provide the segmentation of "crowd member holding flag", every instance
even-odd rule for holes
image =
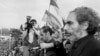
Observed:
[[[56,50],[56,46],[60,43],[58,42],[56,42],[52,37],[53,33],[54,35],[54,31],[52,31],[52,30],[49,26],[46,26],[42,27],[42,28],[40,32],[41,40],[42,42],[40,44],[40,48],[44,49],[45,51],[46,49],[46,56],[57,56]]]
[[[61,18],[60,11],[59,11],[59,8],[56,2],[56,0],[50,0],[50,5],[49,5],[49,9],[45,11],[45,13],[42,20],[45,21],[47,26],[51,26],[53,29],[56,29],[55,34],[53,34],[52,38],[55,39],[54,41],[60,40],[61,39],[61,43],[59,43],[59,46],[56,46],[56,47],[58,47],[56,50],[56,51],[55,51],[57,56],[62,56],[63,55],[63,56],[66,56],[66,52],[65,50],[62,43],[62,36],[60,36],[58,37],[58,35],[62,35],[62,33],[60,33],[61,31],[58,31],[60,29],[61,30],[62,27],[62,24],[61,23],[62,22],[62,17]],[[53,46],[54,48],[55,46]],[[62,55],[59,54],[62,54]],[[61,22],[60,21],[61,21]],[[57,38],[57,39],[56,39]],[[62,50],[62,51],[61,51]]]
[[[44,26],[40,31],[40,38],[41,36],[40,44],[40,48],[46,50],[46,54],[45,52],[46,56],[67,56],[66,50],[64,49],[62,39],[63,41],[62,35],[63,34],[59,31],[52,30],[49,26]]]

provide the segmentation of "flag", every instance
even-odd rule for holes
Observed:
[[[42,20],[46,22],[46,24],[49,23],[49,25],[52,25],[53,26],[56,25],[55,27],[63,27],[62,16],[61,16],[61,12],[59,11],[59,6],[57,5],[56,0],[50,0],[50,6],[49,8],[48,11],[45,11],[44,16],[43,17]],[[54,22],[54,21],[56,21]],[[52,18],[53,18],[53,19]],[[52,20],[51,19],[52,19]]]
[[[42,21],[46,22],[48,17],[48,15],[46,14],[46,10],[42,19]]]
[[[60,28],[61,27],[61,23],[59,22],[58,18],[48,11],[46,9],[45,14],[43,18],[43,22],[44,21],[48,24],[55,28]]]
[[[58,8],[59,8],[56,2],[56,0],[50,0],[50,5],[52,5]]]
[[[50,6],[49,11],[54,13],[59,14],[59,7],[57,3],[56,4],[56,0],[50,0]]]

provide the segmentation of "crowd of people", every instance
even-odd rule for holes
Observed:
[[[19,46],[21,46],[20,50],[21,49],[23,49],[20,54],[20,55],[25,56],[100,56],[100,40],[99,40],[100,38],[98,34],[99,34],[100,24],[99,26],[100,22],[100,19],[98,15],[93,9],[86,7],[79,7],[70,12],[67,18],[63,20],[64,25],[63,28],[59,28],[51,27],[47,25],[44,26],[40,28],[36,27],[37,23],[38,22],[34,19],[31,19],[31,16],[27,16],[27,22],[25,24],[25,28],[21,30],[23,34],[22,35],[22,41]],[[16,54],[15,56],[17,56]]]

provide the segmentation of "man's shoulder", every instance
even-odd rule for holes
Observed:
[[[99,48],[100,50],[100,40],[96,38],[95,37],[95,36],[91,39],[90,40],[87,44],[89,47],[90,45],[92,49],[92,47],[95,48]]]
[[[87,43],[84,48],[84,52],[88,53],[88,55],[91,55],[92,54],[96,56],[97,54],[99,56],[100,54],[99,55],[100,51],[100,40],[94,38],[89,41]],[[98,54],[98,52],[99,52],[99,53]]]

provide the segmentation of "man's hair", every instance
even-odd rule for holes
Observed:
[[[33,18],[30,22],[36,23],[38,22],[34,19]],[[33,23],[33,25],[34,25],[34,24]]]
[[[44,33],[45,33],[49,32],[51,36],[54,32],[49,26],[43,26],[42,28]]]
[[[34,19],[33,19],[29,22],[38,22]]]
[[[30,16],[26,16],[27,19],[30,19],[32,17]]]
[[[90,8],[86,7],[79,7],[74,10],[70,12],[75,12],[78,23],[81,24],[85,22],[88,22],[89,25],[87,29],[87,33],[90,35],[96,34],[94,33],[97,31],[98,31],[100,20],[100,19],[96,12]]]

